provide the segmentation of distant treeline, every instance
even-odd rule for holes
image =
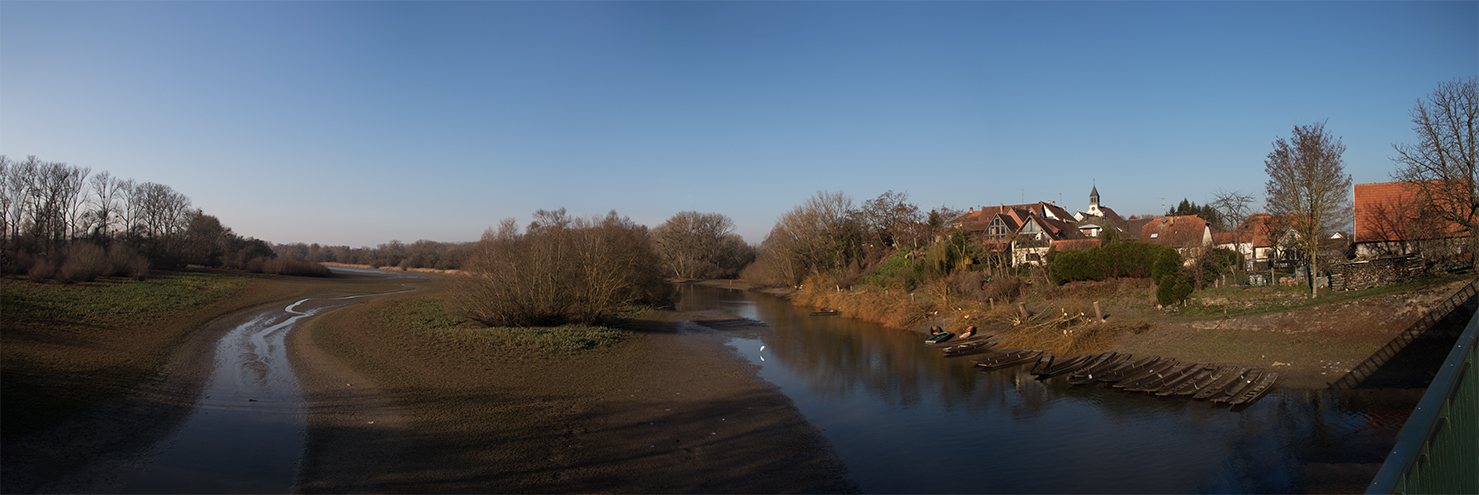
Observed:
[[[102,276],[145,277],[150,269],[175,269],[190,265],[238,269],[257,272],[327,276],[328,271],[319,265],[278,258],[266,241],[236,235],[216,218],[192,206],[188,197],[164,184],[121,179],[106,172],[92,173],[90,168],[40,160],[33,156],[17,161],[0,154],[0,269],[6,274],[26,275],[34,280],[89,281]]]
[[[394,240],[374,247],[325,246],[315,243],[274,244],[271,248],[279,256],[301,259],[318,263],[337,263],[367,265],[375,267],[424,268],[447,270],[461,269],[475,246],[476,242],[441,242],[422,240],[409,244]]]

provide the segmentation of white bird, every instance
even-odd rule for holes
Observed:
[[[763,344],[760,348],[760,351],[763,351],[764,350],[766,346],[764,345]]]

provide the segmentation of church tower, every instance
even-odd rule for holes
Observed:
[[[1100,196],[1097,190],[1096,186],[1091,189],[1089,197],[1089,204],[1091,211],[1097,211],[1100,203]]]

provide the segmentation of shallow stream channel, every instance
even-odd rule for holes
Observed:
[[[1310,390],[1276,389],[1249,406],[1236,409],[1188,399],[1129,393],[1097,385],[1070,387],[1064,377],[1040,381],[1028,373],[1029,365],[980,372],[967,357],[946,358],[939,350],[922,348],[925,335],[838,316],[812,316],[809,310],[765,294],[713,287],[684,285],[679,310],[716,309],[766,324],[768,331],[728,341],[735,352],[759,367],[758,375],[779,388],[835,448],[851,475],[865,493],[1246,493],[1361,492],[1369,484],[1422,393],[1422,389]]]
[[[352,304],[362,297],[415,290],[411,288],[384,293],[307,298],[257,313],[224,335],[217,344],[211,377],[193,413],[172,436],[151,448],[146,460],[124,475],[123,493],[287,493],[292,490],[304,448],[306,422],[304,403],[287,357],[285,338],[301,320],[328,310]],[[391,278],[407,276],[377,271],[333,268],[337,271],[386,276]]]

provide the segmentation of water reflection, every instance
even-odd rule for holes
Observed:
[[[1316,391],[1276,390],[1251,406],[1234,410],[1202,401],[1127,393],[1102,387],[1070,387],[1063,378],[1039,382],[1022,366],[983,373],[970,365],[969,358],[944,358],[939,351],[922,348],[923,335],[835,316],[811,316],[808,310],[762,294],[706,287],[684,287],[680,310],[718,309],[763,322],[770,328],[756,338],[734,338],[730,345],[760,368],[760,376],[779,387],[832,443],[858,483],[868,492],[1150,493],[1223,492],[1272,493],[1363,490],[1423,391],[1399,390]]]

